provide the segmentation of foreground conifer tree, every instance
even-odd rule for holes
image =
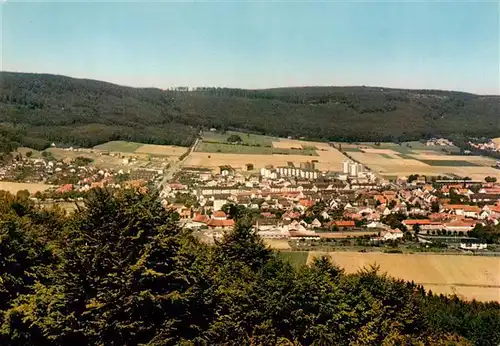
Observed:
[[[178,227],[178,215],[162,208],[156,195],[130,191],[114,192],[99,189],[86,200],[85,207],[71,215],[37,209],[26,200],[4,194],[0,198],[0,299],[0,345],[333,345],[496,345],[500,340],[500,307],[498,303],[465,302],[455,298],[429,296],[421,287],[381,275],[376,268],[366,268],[356,274],[346,274],[326,257],[316,259],[310,265],[295,269],[277,253],[267,248],[253,232],[247,218],[242,214],[234,230],[211,246],[199,243],[193,234]]]

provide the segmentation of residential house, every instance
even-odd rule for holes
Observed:
[[[391,229],[387,230],[381,231],[380,236],[380,240],[383,241],[395,240],[402,239],[404,235],[402,231],[398,229]]]
[[[487,249],[487,243],[478,239],[462,239],[460,242],[460,248],[466,250],[471,250],[475,251],[479,250],[483,250]]]

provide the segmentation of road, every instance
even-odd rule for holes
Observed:
[[[194,144],[190,147],[187,155],[181,160],[177,160],[171,164],[169,168],[165,171],[162,180],[158,183],[157,188],[161,191],[167,182],[168,183],[174,176],[182,167],[184,163],[189,156],[194,150],[197,146],[201,138],[197,138]]]

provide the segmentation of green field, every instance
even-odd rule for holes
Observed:
[[[306,265],[309,254],[309,252],[305,251],[281,251],[280,253],[283,258],[291,263],[293,267],[298,268],[303,267],[301,266]]]
[[[480,167],[481,165],[471,162],[467,161],[455,160],[425,160],[419,159],[419,161],[429,165],[431,166],[440,167]]]
[[[351,152],[361,152],[360,148],[344,147],[341,148],[342,152],[350,153]]]
[[[123,152],[132,153],[136,151],[136,150],[145,144],[141,143],[131,142],[123,141],[112,141],[93,147],[96,149],[117,152]]]
[[[443,155],[452,154],[456,154],[460,153],[460,149],[455,146],[428,146],[424,143],[417,141],[412,141],[408,142],[399,143],[394,143],[383,142],[376,145],[373,142],[361,143],[361,145],[368,146],[375,149],[389,149],[397,152],[403,154],[414,154],[413,150],[425,150],[431,152],[431,151],[436,153],[436,155],[442,154]],[[344,150],[347,152],[349,150]]]
[[[408,159],[415,160],[416,158],[408,154],[402,153],[398,153],[397,155],[402,159]]]
[[[302,145],[302,148],[305,150],[318,150],[318,148],[314,145]]]
[[[272,142],[280,139],[263,135],[251,134],[233,131],[228,131],[224,133],[217,132],[213,132],[205,131],[202,135],[203,141],[207,142],[228,143],[227,140],[229,136],[233,135],[237,135],[241,138],[243,143],[254,146],[258,145],[264,147],[272,147]]]
[[[218,153],[244,154],[263,155],[279,154],[290,155],[296,155],[317,156],[316,151],[311,149],[285,149],[261,146],[249,146],[237,144],[214,143],[212,142],[201,142],[196,149],[197,152]]]

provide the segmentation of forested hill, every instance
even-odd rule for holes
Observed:
[[[91,146],[110,140],[120,139],[151,143],[189,145],[203,127],[229,128],[280,136],[292,136],[323,140],[362,141],[406,140],[438,135],[445,136],[458,133],[474,136],[498,136],[500,132],[500,97],[443,91],[389,89],[369,87],[311,87],[252,90],[217,88],[201,88],[191,91],[164,91],[159,89],[125,87],[103,82],[50,75],[1,72],[0,80],[0,145],[25,145],[39,148],[53,142],[84,146]]]

